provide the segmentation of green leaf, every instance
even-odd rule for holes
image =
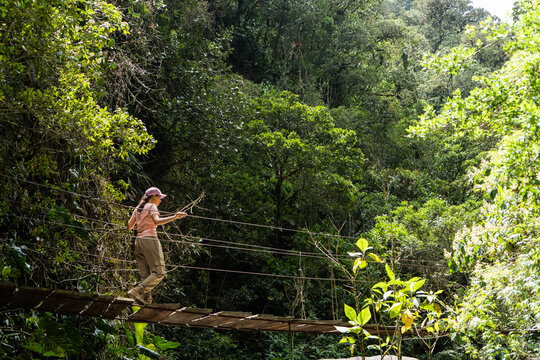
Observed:
[[[139,344],[137,344],[136,347],[140,352],[141,353],[153,359],[160,359],[161,357],[161,355],[148,347],[143,346]]]
[[[369,245],[368,241],[364,238],[360,238],[356,243],[357,246],[364,254],[367,249],[368,249]]]
[[[499,189],[495,188],[491,190],[489,194],[489,198],[492,202],[495,199],[498,193],[498,190]]]
[[[354,326],[348,329],[349,334],[350,333],[353,333],[357,335],[359,335],[363,330],[363,328],[359,326]]]
[[[398,316],[402,308],[402,303],[400,302],[396,303],[394,303],[389,310],[389,315],[391,319],[392,319]]]
[[[371,313],[369,307],[365,307],[365,308],[361,310],[357,317],[358,324],[361,326],[365,325],[371,318]]]
[[[126,329],[125,332],[126,337],[128,344],[130,347],[134,347],[135,345],[133,336],[132,332],[128,329]]]
[[[147,325],[147,323],[134,323],[135,333],[136,343],[140,345],[144,344],[143,343],[144,335],[144,330]]]
[[[420,308],[421,308],[429,312],[434,312],[435,310],[434,305],[430,303],[422,303],[421,305],[420,303]]]
[[[381,263],[383,262],[378,255],[377,255],[373,253],[369,253],[368,256],[369,256],[376,261],[376,262]]]
[[[385,269],[387,274],[389,278],[393,281],[395,280],[395,275],[394,273],[388,264],[385,264]]]
[[[388,284],[385,282],[379,282],[372,286],[372,289],[375,289],[380,288],[384,290],[386,292],[388,288]]]
[[[357,317],[357,314],[354,308],[351,307],[346,304],[344,304],[345,315],[346,315],[348,319],[352,321],[356,321]]]
[[[390,290],[386,291],[383,295],[383,300],[387,300],[393,293],[393,290]]]
[[[176,348],[180,346],[179,342],[168,341],[163,338],[159,336],[154,336],[153,338],[155,346],[160,349],[163,350],[168,349],[172,349]]]
[[[339,343],[348,343],[353,344],[357,341],[354,338],[350,337],[345,337],[341,339],[340,339]]]
[[[357,258],[354,263],[353,266],[353,271],[355,272],[366,267],[368,264],[366,261],[360,258]]]
[[[336,330],[340,332],[341,333],[349,333],[349,330],[352,328],[348,327],[338,326],[334,326]]]
[[[382,348],[378,345],[368,345],[367,349],[370,350],[382,351]]]
[[[411,285],[411,292],[414,293],[422,287],[426,281],[426,279],[422,279],[422,280],[416,282],[412,284]]]

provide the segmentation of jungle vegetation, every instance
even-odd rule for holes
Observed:
[[[288,334],[149,326],[31,311],[0,309],[0,359],[145,359],[135,345],[143,344],[170,359],[313,359],[380,354],[381,350],[426,359],[521,359],[540,354],[540,253],[537,246],[540,242],[540,1],[517,0],[510,25],[463,0],[7,0],[0,5],[0,279],[19,285],[123,296],[138,279],[132,252],[133,237],[124,226],[145,188],[157,186],[168,195],[159,209],[164,213],[185,209],[191,216],[163,227],[160,235],[169,267],[166,279],[155,289],[154,302],[313,319],[354,320],[359,331],[340,342],[340,336],[296,335],[293,345]],[[409,328],[431,327],[432,338],[366,339],[360,327],[368,322]],[[243,271],[235,275],[214,269]]]

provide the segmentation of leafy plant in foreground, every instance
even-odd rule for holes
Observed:
[[[401,358],[402,350],[403,334],[410,333],[419,337],[428,348],[430,359],[439,334],[447,330],[447,321],[443,317],[442,302],[436,297],[443,291],[427,292],[420,290],[427,280],[416,277],[404,281],[397,277],[389,265],[385,263],[385,269],[389,280],[385,282],[378,282],[370,288],[370,297],[364,300],[365,305],[358,311],[349,305],[344,304],[346,314],[352,327],[336,327],[341,333],[351,333],[357,336],[346,336],[339,341],[351,344],[351,356],[353,355],[356,344],[360,339],[360,349],[364,357],[367,343],[372,342],[367,346],[367,350],[375,350],[385,355],[393,351]],[[362,252],[351,254],[357,257],[352,270],[356,271],[367,266],[364,258],[369,247],[366,239],[361,239],[356,243]],[[365,327],[372,317],[377,321],[378,325],[370,328],[386,334],[385,338],[379,335],[372,335]],[[393,331],[386,327],[382,327],[383,322],[393,325]],[[378,259],[376,255],[371,258]]]

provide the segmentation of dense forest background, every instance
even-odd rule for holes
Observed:
[[[8,0],[0,3],[0,267],[2,279],[22,285],[123,296],[138,279],[132,253],[133,238],[124,225],[145,189],[155,185],[168,195],[160,207],[163,214],[184,209],[190,216],[163,227],[160,235],[169,269],[166,279],[155,289],[154,302],[174,302],[189,306],[316,319],[346,319],[345,303],[360,311],[374,295],[373,286],[394,276],[423,283],[424,297],[438,295],[431,307],[421,307],[416,298],[396,316],[397,295],[387,311],[371,319],[388,325],[412,322],[419,327],[438,323],[434,335],[447,331],[443,337],[400,339],[399,352],[424,359],[519,359],[540,353],[540,290],[539,216],[540,206],[540,96],[540,2],[529,0],[515,2],[511,26],[464,0],[109,0]],[[34,311],[0,311],[0,358],[139,359],[131,325],[117,321],[68,317]],[[313,359],[348,356],[351,344],[339,343],[340,336],[289,335],[147,326],[144,342],[168,359]],[[377,354],[379,350],[358,345],[353,354]],[[359,238],[371,245],[368,255]],[[381,344],[381,340],[366,339],[366,344]]]

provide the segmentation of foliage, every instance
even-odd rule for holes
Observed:
[[[442,302],[436,298],[443,291],[429,292],[420,291],[426,280],[415,276],[407,281],[400,280],[388,264],[385,264],[385,270],[389,281],[377,283],[370,288],[370,296],[366,299],[361,309],[356,309],[345,304],[345,313],[352,327],[336,327],[340,332],[355,334],[357,338],[348,336],[342,338],[339,343],[350,343],[351,356],[353,356],[357,341],[360,340],[360,350],[363,357],[367,348],[378,351],[382,354],[387,354],[394,350],[399,357],[402,353],[402,335],[407,332],[416,333],[427,345],[430,358],[436,342],[432,344],[430,340],[423,340],[417,326],[425,328],[429,337],[433,335],[437,336],[446,330],[446,319],[441,317],[443,315]],[[378,262],[382,262],[377,255],[365,252],[369,249],[368,241],[362,238],[357,241],[357,246],[361,252],[349,254],[357,258],[353,266],[355,272],[367,265],[365,258],[369,256]],[[389,331],[386,338],[371,334],[363,327],[373,318],[377,324],[382,326],[389,323],[393,325],[395,329],[393,333]],[[367,345],[370,341],[373,344]]]
[[[180,346],[180,343],[166,340],[159,336],[154,336],[144,331],[148,324],[146,323],[133,323],[135,339],[133,339],[133,334],[126,328],[126,335],[128,344],[133,348],[136,347],[139,351],[138,359],[145,360],[151,358],[161,358],[160,352],[156,352],[157,349],[161,350],[174,349]],[[138,311],[141,307],[136,306],[132,307],[134,312]]]
[[[482,22],[488,15],[464,1],[428,0],[347,1],[307,0],[281,1],[119,0],[112,3],[92,0],[9,0],[0,4],[0,172],[0,267],[2,278],[27,285],[120,295],[136,280],[131,271],[130,237],[123,225],[140,193],[152,183],[170,195],[159,210],[172,210],[205,193],[204,202],[192,209],[195,214],[208,218],[241,220],[234,224],[193,217],[162,229],[172,236],[189,235],[196,239],[187,243],[163,242],[167,263],[280,274],[331,278],[350,275],[352,288],[321,281],[274,279],[181,269],[173,270],[155,292],[154,300],[217,308],[320,318],[341,317],[336,301],[354,301],[361,294],[377,292],[355,279],[383,276],[387,270],[375,264],[378,258],[395,260],[393,270],[409,278],[437,278],[465,285],[464,277],[447,277],[445,265],[425,261],[420,270],[406,261],[442,259],[452,237],[463,226],[483,227],[476,221],[479,196],[471,193],[473,184],[487,194],[486,217],[495,211],[506,220],[501,229],[522,221],[509,215],[521,210],[519,202],[497,201],[511,197],[511,186],[520,187],[528,205],[535,188],[534,168],[523,183],[504,184],[502,170],[513,158],[512,172],[534,163],[534,121],[524,122],[521,134],[513,133],[516,122],[500,122],[506,115],[535,113],[535,94],[525,89],[534,81],[535,22],[529,2],[516,7],[515,40],[506,48],[514,57],[501,74],[515,73],[499,96],[488,92],[504,82],[488,74],[508,59],[503,49],[507,29],[496,22]],[[7,328],[0,328],[3,356],[9,358],[18,352],[23,357],[138,358],[138,345],[156,350],[177,345],[164,338],[188,339],[166,354],[171,358],[274,358],[336,357],[339,351],[331,339],[298,335],[292,350],[287,336],[279,334],[248,335],[154,327],[153,334],[90,318],[74,323],[70,318],[16,311],[5,316]],[[464,100],[473,93],[485,115],[497,107],[510,109],[504,117],[465,113],[462,123],[439,122],[444,131],[434,134],[425,128],[442,106],[441,116],[451,118],[462,100],[443,102],[459,87]],[[454,269],[471,267],[481,254],[494,254],[502,249],[479,242],[475,252],[466,231],[461,232],[455,246]],[[207,245],[212,239],[305,252],[325,251],[326,259]],[[380,303],[386,312],[371,314],[388,318],[390,303],[413,301],[404,284],[394,280],[397,292]],[[366,237],[375,249],[369,249],[365,242],[288,231],[283,228]],[[481,167],[497,157],[485,153],[496,144],[516,149],[484,171]],[[521,248],[523,239],[512,229],[512,241],[504,241],[504,247]],[[413,123],[426,104],[431,106],[418,127]],[[480,168],[470,182],[464,175],[471,165]],[[356,260],[327,261],[356,251]],[[409,126],[428,140],[404,136]],[[522,77],[519,55],[531,66]],[[411,317],[400,314],[391,320],[409,324]],[[524,97],[530,101],[519,106],[507,105]],[[431,51],[441,52],[439,57],[424,56]],[[533,234],[535,226],[519,225]],[[243,221],[265,226],[244,227]],[[415,315],[416,307],[401,305]],[[533,225],[534,212],[525,218]],[[529,141],[520,147],[520,136]],[[495,23],[497,30],[484,31]]]
[[[462,230],[455,240],[453,267],[464,271],[471,270],[471,283],[464,295],[462,305],[455,318],[454,326],[458,332],[456,336],[467,344],[468,350],[474,357],[486,357],[498,353],[503,359],[537,352],[536,340],[526,332],[538,322],[534,316],[537,297],[533,291],[535,280],[537,237],[536,221],[538,208],[536,192],[538,170],[535,152],[538,142],[537,120],[538,70],[537,21],[540,15],[537,2],[521,2],[521,18],[512,27],[512,37],[505,28],[493,28],[490,33],[491,38],[507,37],[506,48],[510,55],[510,59],[501,70],[479,79],[483,85],[464,98],[457,93],[446,103],[438,114],[429,109],[420,121],[419,125],[411,128],[412,132],[421,135],[439,129],[447,131],[450,139],[467,137],[482,141],[489,138],[497,139],[497,146],[486,155],[482,165],[471,171],[470,178],[477,190],[485,195],[481,221]]]
[[[256,100],[255,109],[259,117],[247,125],[253,133],[253,140],[256,150],[260,155],[257,160],[261,164],[256,167],[268,175],[269,193],[273,194],[274,216],[277,225],[283,224],[286,217],[293,219],[289,210],[306,208],[301,203],[311,206],[315,206],[323,213],[336,206],[331,203],[338,201],[346,210],[355,199],[356,186],[361,174],[362,153],[355,146],[354,132],[336,128],[326,109],[319,107],[310,108],[298,102],[297,97],[289,93],[284,93],[278,97],[263,97]],[[296,222],[307,222],[303,219],[295,219]]]

